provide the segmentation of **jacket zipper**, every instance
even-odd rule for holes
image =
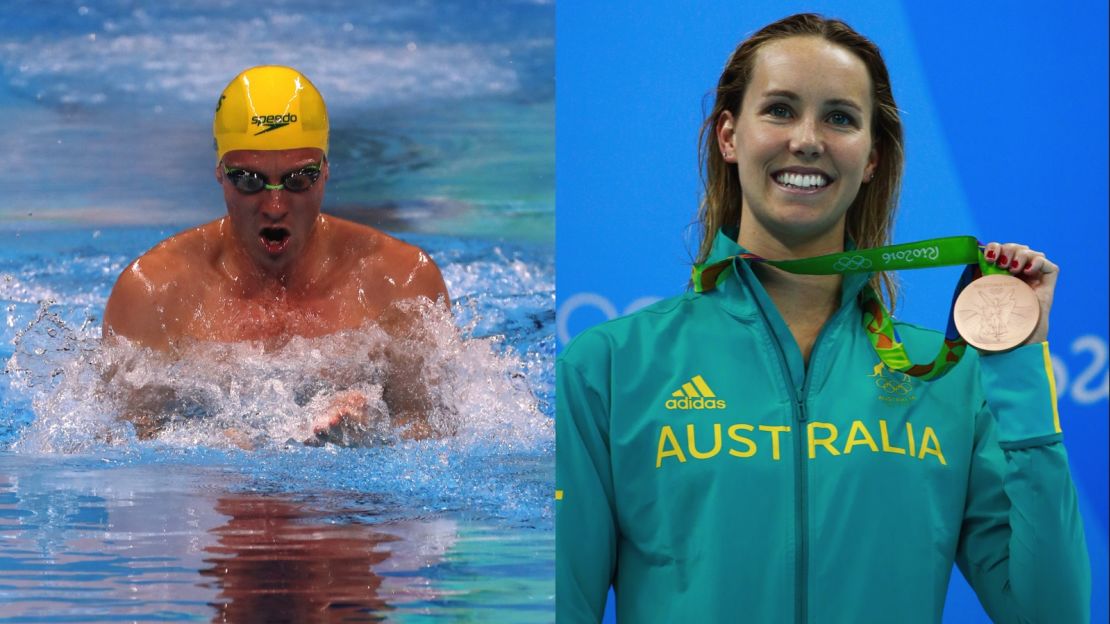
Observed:
[[[797,528],[798,539],[796,603],[796,621],[800,624],[806,624],[808,620],[808,521],[807,462],[803,455],[804,447],[802,439],[805,432],[807,414],[805,410],[805,389],[808,384],[808,370],[807,370],[801,399],[797,399],[795,413],[798,430],[794,438],[796,465],[796,489],[798,493],[795,505],[798,516]]]
[[[812,366],[806,365],[800,397],[793,381],[781,343],[776,339],[774,330],[763,307],[755,298],[767,331],[775,345],[779,363],[791,396],[794,421],[798,428],[794,436],[795,513],[797,518],[795,536],[797,547],[795,559],[795,624],[808,624],[808,516],[807,463],[803,455],[805,428],[807,422],[806,401],[808,397],[809,373]],[[826,330],[836,322],[843,308],[834,313],[820,330],[810,354],[810,364],[813,363]],[[749,292],[755,293],[749,283]]]
[[[798,624],[805,624],[807,620],[807,596],[806,587],[808,580],[807,559],[808,555],[807,534],[808,529],[806,495],[806,468],[802,453],[801,437],[804,432],[804,424],[806,416],[804,406],[804,397],[799,397],[798,391],[793,382],[781,343],[777,339],[773,328],[762,305],[757,305],[775,348],[781,370],[790,393],[793,421],[797,429],[792,437],[794,442],[794,468],[795,512],[797,521],[795,523],[795,540],[797,545],[795,557],[795,599],[794,622]],[[808,369],[803,384],[803,391],[808,385]]]
[[[799,430],[794,437],[795,445],[795,455],[797,466],[796,488],[800,493],[796,505],[799,521],[799,552],[797,564],[798,574],[798,583],[797,592],[800,597],[796,606],[796,615],[798,624],[808,624],[808,488],[806,446],[803,436],[809,437],[806,428],[808,423],[807,404],[811,371],[826,331],[837,323],[844,308],[839,308],[829,319],[821,329],[811,349],[809,362],[806,367],[800,397],[794,392],[796,401],[795,410]],[[785,366],[785,356],[779,348],[781,363]],[[793,383],[788,384],[793,388]]]

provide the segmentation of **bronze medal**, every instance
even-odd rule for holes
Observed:
[[[1040,306],[1035,294],[1025,282],[1009,274],[994,274],[981,277],[968,284],[960,294],[954,306],[954,321],[959,334],[971,345],[983,351],[997,352],[1009,350],[1025,342],[1032,334],[1039,320]]]

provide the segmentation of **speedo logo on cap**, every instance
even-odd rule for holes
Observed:
[[[677,390],[672,393],[673,398],[666,400],[665,407],[670,410],[684,410],[723,409],[727,406],[725,401],[716,398],[716,394],[712,391],[701,375],[696,375],[686,382]]]
[[[255,136],[281,128],[297,121],[297,115],[290,113],[280,115],[274,115],[252,116],[251,120],[251,124],[260,127],[265,126],[265,128],[255,133]]]

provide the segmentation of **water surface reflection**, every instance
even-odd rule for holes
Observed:
[[[399,538],[366,525],[327,523],[327,513],[306,507],[286,497],[248,494],[220,497],[215,510],[229,518],[226,523],[210,530],[219,539],[204,550],[212,556],[204,560],[211,566],[199,572],[210,579],[219,590],[213,622],[281,622],[316,623],[381,621],[388,605],[379,592],[383,579],[373,569],[390,557],[391,552],[382,546]]]
[[[453,615],[486,608],[479,600],[490,593],[484,585],[503,586],[509,593],[489,596],[493,604],[502,607],[513,598],[530,603],[537,593],[521,594],[497,576],[508,574],[549,592],[551,570],[534,562],[552,557],[547,530],[510,539],[514,534],[440,514],[417,517],[398,517],[388,496],[363,492],[280,493],[245,481],[221,468],[184,465],[108,465],[96,458],[0,455],[0,621],[82,621],[345,622],[410,621],[447,607]],[[550,615],[546,598],[508,621],[527,621],[533,608]],[[531,563],[525,570],[500,568],[522,557]],[[505,554],[488,553],[501,540]],[[479,536],[492,530],[494,544]]]

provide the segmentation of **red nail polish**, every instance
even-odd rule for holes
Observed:
[[[1029,273],[1033,271],[1033,267],[1031,263],[1030,265],[1025,268],[1024,271],[1025,273]]]
[[[993,260],[995,256],[995,251],[993,250],[989,250],[985,253],[985,257],[990,260]]]
[[[1012,268],[1016,268],[1019,266],[1019,262],[1015,259],[1010,263],[1010,267]]]
[[[1003,266],[1007,264],[1007,259],[1005,255],[1001,255],[999,260],[999,264],[1003,265]]]

